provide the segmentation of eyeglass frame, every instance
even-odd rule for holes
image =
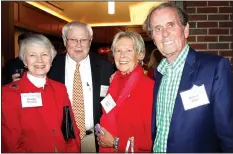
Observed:
[[[66,36],[67,43],[69,41],[73,41],[70,43],[75,44],[81,43],[79,44],[83,45],[88,45],[86,44],[90,43],[91,39],[82,39],[68,38]],[[85,41],[86,41],[86,42],[85,43]]]

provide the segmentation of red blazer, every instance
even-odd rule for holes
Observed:
[[[134,137],[134,152],[150,152],[152,144],[151,141],[151,120],[153,97],[153,91],[154,81],[145,75],[142,68],[138,66],[130,75],[126,82],[124,86],[120,91],[120,96],[122,96],[122,91],[127,91],[126,94],[127,97],[122,101],[120,106],[118,106],[121,99],[117,95],[119,91],[118,87],[122,84],[118,76],[120,72],[118,71],[115,76],[110,86],[108,91],[112,96],[117,105],[114,109],[115,114],[113,119],[111,116],[111,110],[107,115],[105,111],[101,119],[101,126],[107,129],[112,135],[120,138],[119,143],[118,152],[125,152],[126,145],[129,137]],[[132,80],[131,80],[135,70],[139,75]],[[108,152],[104,148],[100,148],[100,152]],[[114,121],[115,118],[115,124],[111,123]],[[113,148],[109,152],[113,152]],[[116,127],[115,131],[113,127]]]
[[[70,101],[69,101],[65,86],[62,84],[47,78],[46,83],[44,89],[35,87],[28,79],[25,72],[21,80],[11,83],[7,85],[2,88],[2,152],[55,152],[56,150],[59,152],[80,152],[80,144],[79,131],[74,121],[73,113],[72,112],[73,123],[75,131],[76,139],[70,139],[66,142],[64,139],[61,129],[62,122],[63,116],[63,107],[69,105],[70,107]],[[33,93],[36,92],[41,92],[42,101],[43,107],[36,107],[22,108],[21,101],[20,93]]]

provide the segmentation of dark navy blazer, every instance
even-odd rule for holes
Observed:
[[[196,51],[190,48],[184,67],[179,88],[177,95],[172,117],[169,132],[167,146],[167,152],[233,152],[233,88],[231,66],[229,62],[226,58],[219,56]],[[180,93],[190,89],[194,85],[200,86],[204,84],[208,98],[210,102],[209,104],[200,106],[186,111],[185,112]],[[152,119],[152,136],[153,144],[156,134],[156,108],[157,96],[162,76],[156,69],[155,72],[155,78],[154,99]]]

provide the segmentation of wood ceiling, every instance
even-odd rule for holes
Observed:
[[[92,26],[101,26],[128,25],[141,25],[145,19],[146,16],[149,10],[154,6],[164,2],[121,2],[115,2],[115,14],[111,15],[108,14],[108,3],[107,1],[103,2],[85,2],[71,1],[67,2],[61,1],[46,1],[44,2],[35,2],[48,8],[54,11],[60,15],[63,16],[66,21],[71,21],[76,20],[88,23]]]

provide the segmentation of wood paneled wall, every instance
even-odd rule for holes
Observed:
[[[52,35],[56,36],[61,37],[61,32],[62,28],[67,22],[52,15],[48,13],[34,7],[24,2],[14,2],[14,25],[22,28],[29,29],[29,30],[45,34]]]
[[[15,52],[15,42],[14,38],[17,32],[17,28],[25,29],[25,31],[30,31],[38,33],[44,34],[47,36],[54,36],[58,38],[61,38],[61,30],[62,28],[67,22],[52,15],[39,9],[24,2],[20,2],[2,1],[1,4],[1,20],[2,24],[1,31],[1,42],[2,46],[1,50],[2,54],[2,67],[3,67],[5,63],[9,62],[11,60],[17,55]],[[63,44],[62,39],[57,46],[61,46],[59,44]],[[55,39],[56,43],[57,45],[57,39]]]
[[[48,36],[53,36],[61,38],[62,34],[62,28],[67,22],[52,15],[33,6],[24,2],[19,2],[3,1],[1,6],[2,16],[1,21],[2,19],[2,57],[6,63],[7,62],[15,57],[18,54],[15,54],[15,40],[14,42],[15,33],[18,28],[25,29],[26,31],[30,31],[44,34]],[[121,31],[133,31],[137,32],[142,35],[145,41],[150,41],[151,39],[147,37],[147,35],[143,32],[141,24],[136,26],[117,26],[97,27],[93,27],[94,36],[93,37],[93,44],[111,44],[114,37],[117,32]],[[63,46],[62,40],[58,41],[55,41],[56,46]]]
[[[1,3],[1,48],[2,58],[1,56],[2,62],[2,67],[4,66],[5,62],[7,62],[12,59],[13,56],[14,58],[14,17],[12,13],[14,9],[14,4],[9,2],[3,1]]]
[[[114,37],[118,32],[123,31],[131,31],[139,33],[142,37],[143,37],[144,41],[151,41],[151,40],[143,30],[141,25],[135,25],[133,26],[116,26],[100,27],[93,27],[94,36],[93,37],[93,42],[96,43],[111,43]]]

